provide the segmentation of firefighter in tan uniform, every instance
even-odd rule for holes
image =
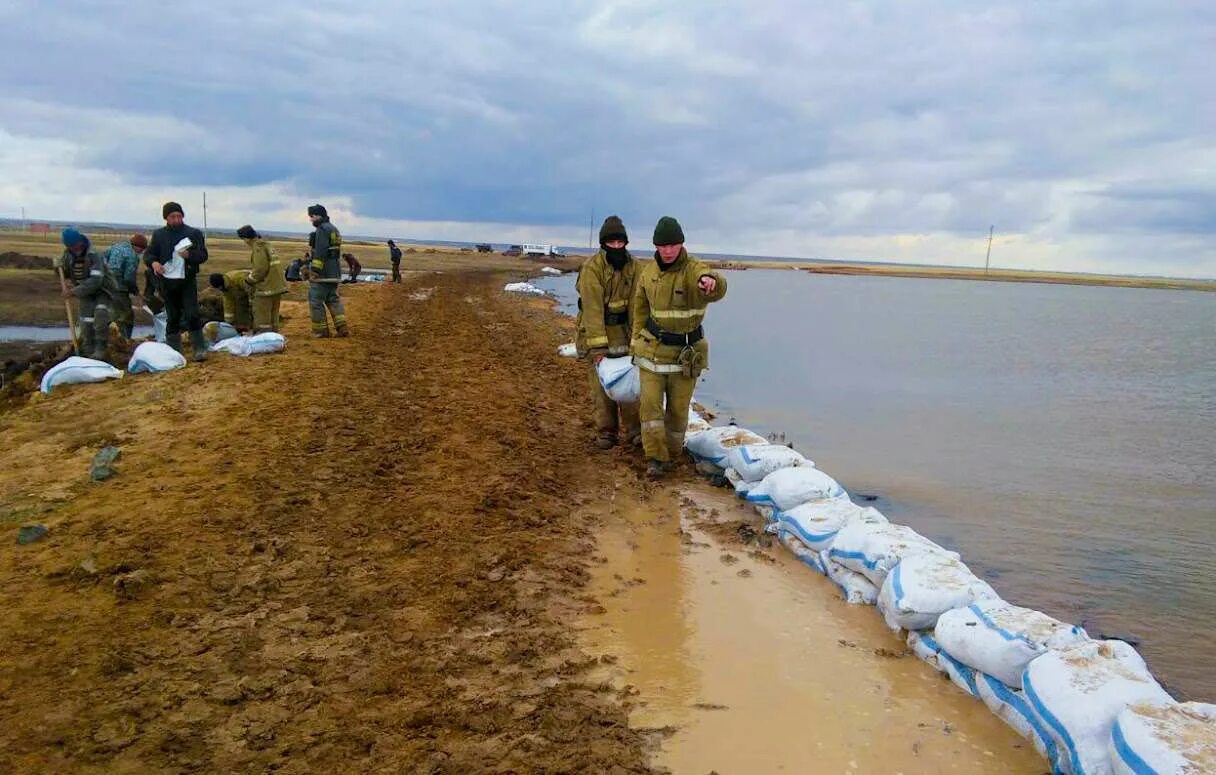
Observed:
[[[600,231],[601,250],[580,267],[576,288],[579,294],[579,311],[576,319],[577,333],[576,348],[589,365],[590,388],[594,407],[598,447],[609,450],[618,443],[618,431],[623,427],[626,443],[636,444],[640,442],[638,404],[617,404],[606,393],[600,381],[596,367],[603,358],[626,356],[630,351],[630,330],[629,312],[636,272],[636,262],[626,248],[628,241],[627,232],[620,218],[614,215],[605,220]]]
[[[251,248],[251,270],[246,280],[251,301],[254,333],[277,332],[279,327],[279,310],[282,297],[288,290],[284,271],[276,251],[250,224],[238,229],[237,235]]]
[[[654,479],[662,476],[682,449],[694,386],[701,372],[707,369],[709,349],[703,333],[702,324],[708,303],[723,299],[728,285],[722,276],[685,251],[683,230],[674,218],[663,217],[656,224],[653,239],[656,248],[655,261],[639,269],[630,311],[632,331],[631,352],[641,375],[640,421],[645,455],[648,460],[647,474]]]

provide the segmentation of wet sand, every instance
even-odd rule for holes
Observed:
[[[847,606],[828,583],[761,536],[744,545],[738,527],[755,523],[734,500],[691,480],[679,488],[654,488],[647,499],[622,486],[610,504],[590,508],[586,518],[598,522],[599,553],[590,588],[603,607],[583,623],[582,641],[589,653],[609,655],[604,676],[637,692],[630,723],[665,732],[657,762],[677,773],[753,773],[764,772],[1041,773],[1047,766],[1029,744],[931,668],[908,653],[903,642],[884,627],[871,606]]]

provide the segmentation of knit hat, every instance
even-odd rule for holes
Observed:
[[[148,240],[142,233],[138,233],[131,236],[130,243],[135,249],[144,250],[148,247]]]
[[[310,216],[318,216],[324,218],[328,218],[328,216],[326,208],[320,204],[313,204],[307,208],[307,214]]]
[[[237,235],[240,239],[247,240],[254,239],[259,236],[255,229],[251,225],[245,224],[237,230]]]
[[[657,246],[681,244],[685,242],[685,236],[679,223],[675,218],[669,216],[665,216],[660,218],[656,225],[653,236],[653,243]]]
[[[610,215],[604,221],[601,227],[599,235],[599,240],[601,245],[611,240],[618,239],[628,242],[628,237],[626,229],[621,219],[615,215]]]
[[[74,246],[79,243],[83,242],[87,243],[89,239],[81,232],[73,227],[66,227],[61,234],[61,238],[64,246],[69,248]]]
[[[209,283],[211,287],[218,289],[223,289],[225,286],[225,276],[221,273],[212,273],[209,277]]]
[[[387,245],[396,247],[395,246],[395,242],[391,239],[387,240]]]
[[[184,217],[184,211],[181,205],[176,202],[171,201],[165,203],[162,208],[162,218],[167,219],[170,214],[174,212],[181,213]]]

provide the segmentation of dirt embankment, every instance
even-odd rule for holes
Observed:
[[[646,772],[645,739],[627,724],[625,697],[589,678],[590,661],[575,647],[569,624],[584,606],[590,538],[568,505],[606,492],[624,468],[604,466],[584,424],[584,376],[579,364],[554,358],[555,323],[547,311],[501,295],[501,277],[449,274],[414,278],[407,285],[344,289],[355,334],[350,340],[311,341],[301,305],[289,304],[289,351],[279,357],[217,359],[176,372],[71,389],[0,417],[0,586],[6,591],[0,630],[0,771],[281,772]],[[89,483],[88,460],[106,442],[123,449],[115,479]],[[16,527],[40,521],[51,533],[37,544],[16,545]]]

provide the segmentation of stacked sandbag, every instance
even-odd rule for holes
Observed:
[[[1052,736],[1043,725],[1021,690],[1010,687],[994,676],[976,672],[975,676],[979,699],[985,704],[992,713],[1002,720],[1024,738],[1031,742],[1039,753],[1050,762],[1054,771],[1059,771],[1059,750]]]
[[[853,570],[866,576],[876,585],[882,585],[889,571],[906,555],[918,553],[940,553],[959,560],[959,554],[948,551],[906,526],[893,524],[874,524],[870,522],[859,521],[849,523],[842,527],[833,542],[830,552],[832,559]]]
[[[726,457],[726,468],[734,469],[744,481],[759,482],[773,472],[784,468],[799,467],[814,467],[814,463],[790,447],[765,443],[760,445],[740,445],[729,450]]]
[[[769,443],[765,439],[746,429],[733,425],[711,427],[702,431],[685,433],[685,448],[699,461],[708,462],[720,468],[725,468],[727,455],[731,449],[743,445],[763,445]]]
[[[1115,775],[1141,775],[1146,772],[1164,775],[1186,775],[1216,772],[1216,705],[1191,702],[1187,703],[1134,703],[1120,712],[1113,726],[1108,750]]]
[[[505,292],[544,296],[547,292],[527,282],[506,283],[503,289]]]
[[[40,387],[41,393],[48,394],[58,385],[77,384],[100,382],[110,379],[123,378],[124,372],[103,361],[77,356],[71,356],[47,370],[43,375]]]
[[[186,360],[183,355],[166,344],[158,342],[144,342],[137,346],[129,360],[127,371],[131,374],[164,372],[186,367]]]
[[[609,398],[618,403],[632,404],[640,401],[640,376],[638,367],[633,364],[632,358],[625,356],[612,358],[606,357],[600,360],[596,366],[598,376],[601,384]]]
[[[231,324],[224,321],[210,321],[203,325],[203,333],[204,339],[209,345],[215,342],[240,336],[240,332]]]
[[[780,542],[801,562],[822,575],[827,575],[827,570],[821,553],[810,549],[790,533],[778,531],[777,535]]]
[[[809,501],[816,500],[823,500],[847,497],[846,492],[836,481],[826,474],[813,467],[795,467],[776,470],[767,476],[757,485],[751,488],[745,497],[748,502],[771,507],[778,511],[789,511]]]
[[[788,511],[778,511],[773,514],[778,527],[778,535],[789,534],[808,548],[817,552],[829,550],[837,534],[847,524],[857,521],[873,524],[887,523],[887,519],[876,509],[858,506],[846,498],[808,501]]]
[[[874,605],[878,597],[879,590],[867,577],[848,568],[832,559],[826,551],[820,554],[825,575],[839,588],[846,602],[853,604]]]
[[[971,668],[954,659],[942,649],[929,631],[909,631],[907,642],[913,654],[937,670],[946,674],[957,687],[974,697],[979,697],[978,673]]]
[[[760,482],[750,481],[743,478],[737,471],[732,468],[727,468],[724,472],[725,477],[734,490],[737,496],[741,498],[745,498],[748,492]]]
[[[1172,699],[1150,674],[1143,660],[1133,647],[1121,641],[1089,641],[1060,651],[1050,651],[1031,661],[1022,677],[1022,689],[1041,724],[1050,734],[1059,750],[1061,770],[1072,775],[1113,772],[1109,750],[1115,720],[1124,709],[1135,703],[1171,703]]]
[[[1032,660],[1048,651],[1068,648],[1088,641],[1089,637],[1084,629],[1055,619],[1043,613],[1014,605],[998,599],[980,601],[943,613],[938,620],[934,632],[936,640],[954,658],[1015,688],[1020,687],[1022,674]]]
[[[998,599],[997,595],[990,585],[977,577],[957,558],[936,551],[906,554],[885,577],[877,603],[889,627],[894,630],[928,630],[933,628],[942,614],[953,609],[967,606],[976,601]]]
[[[708,430],[712,427],[708,421],[697,411],[690,407],[686,429],[686,434],[690,434],[697,433]]]

